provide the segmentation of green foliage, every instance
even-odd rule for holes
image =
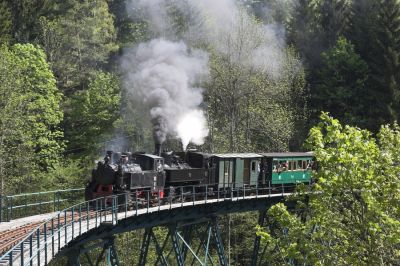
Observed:
[[[400,262],[399,246],[400,242],[400,214],[399,210],[400,168],[398,162],[400,138],[400,129],[398,125],[382,127],[376,139],[371,136],[370,132],[349,126],[342,126],[339,122],[326,114],[322,114],[320,123],[315,127],[311,129],[308,141],[309,148],[314,150],[318,165],[318,171],[314,173],[317,181],[313,189],[314,193],[306,195],[299,193],[297,212],[291,213],[282,205],[276,205],[269,210],[270,223],[269,228],[259,231],[272,255],[270,263],[293,264],[332,265],[394,265]]]
[[[375,50],[380,52],[374,55],[372,64],[373,74],[372,78],[373,82],[376,86],[376,96],[379,90],[380,103],[384,106],[381,110],[382,123],[386,123],[391,122],[400,118],[399,107],[400,109],[400,50],[400,3],[396,0],[385,0],[380,2],[379,0],[377,21]]]
[[[113,125],[119,117],[120,99],[120,91],[118,78],[114,75],[109,73],[98,72],[95,78],[91,80],[86,90],[77,92],[72,99],[70,104],[71,112],[67,119],[71,128],[67,128],[68,138],[70,141],[68,149],[84,149],[86,153],[96,153],[100,147],[96,144],[104,139],[108,140],[114,129]]]
[[[58,78],[61,87],[70,93],[86,84],[89,78],[95,76],[95,71],[100,69],[107,64],[110,54],[118,49],[118,47],[115,42],[116,34],[113,17],[110,13],[106,1],[84,0],[86,1],[75,1],[71,7],[61,14],[53,19],[41,18],[41,33],[40,42],[51,59],[52,66]]]
[[[287,48],[280,59],[281,69],[276,78],[270,73],[244,63],[253,60],[251,51],[262,46],[264,42],[258,31],[260,26],[257,21],[241,20],[235,30],[247,29],[245,34],[237,34],[233,32],[223,38],[229,40],[226,44],[228,48],[225,54],[213,52],[210,60],[211,78],[207,85],[206,98],[208,117],[208,122],[210,130],[208,146],[209,151],[229,152],[246,151],[264,151],[268,150],[283,151],[288,150],[290,141],[294,135],[294,129],[298,126],[297,122],[300,118],[304,120],[305,114],[303,109],[305,105],[305,77],[296,53],[291,48]]]
[[[0,44],[7,43],[11,42],[13,31],[12,25],[13,27],[12,20],[12,16],[11,7],[8,2],[4,1],[1,1],[0,4]]]
[[[319,110],[323,109],[330,112],[342,121],[353,125],[366,126],[369,118],[364,116],[365,111],[368,107],[365,102],[365,98],[359,96],[364,96],[369,93],[366,89],[366,83],[369,72],[367,63],[361,59],[359,55],[354,51],[354,47],[350,42],[343,38],[339,38],[336,45],[333,48],[322,54],[322,67],[317,73],[315,83],[315,92],[312,96],[313,105]]]
[[[320,34],[324,37],[324,41],[327,47],[329,48],[336,44],[336,42],[340,36],[345,35],[349,30],[351,15],[351,10],[350,1],[346,0],[326,0],[321,3],[319,12],[320,16],[319,20],[321,24]]]
[[[46,172],[39,174],[40,178],[40,181],[38,190],[41,191],[61,189],[81,188],[85,186],[88,180],[88,177],[90,177],[89,166],[93,166],[89,161],[84,159],[80,160],[75,160],[67,158],[54,164],[53,167]]]
[[[0,171],[2,180],[6,178],[8,188],[20,189],[28,177],[31,181],[35,174],[35,171],[47,169],[57,162],[63,147],[62,139],[63,135],[58,126],[64,117],[60,109],[61,96],[56,87],[56,82],[47,62],[43,51],[29,44],[25,45],[17,44],[10,49],[5,46],[1,47],[0,56],[2,64],[0,91],[1,97],[0,133],[1,153],[7,155],[1,161]]]
[[[37,155],[41,158],[37,161],[45,168],[58,160],[58,156],[61,151],[63,146],[59,140],[64,136],[58,127],[63,118],[63,114],[60,109],[61,93],[57,90],[56,81],[46,60],[46,57],[43,51],[31,45],[23,45],[15,44],[12,49],[16,66],[19,70],[21,86],[19,93],[25,98],[26,104],[24,112],[29,126],[28,131],[32,140],[31,144]]]

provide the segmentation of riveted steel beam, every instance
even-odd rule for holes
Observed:
[[[109,239],[105,246],[105,249],[107,249],[107,265],[115,266],[119,266],[120,265],[114,242],[114,238],[110,239]]]
[[[163,266],[167,266],[169,265],[163,253],[163,250],[165,245],[163,245],[163,248],[161,248],[154,233],[152,229],[151,228],[150,234],[151,232],[151,236],[156,247],[157,255],[157,260],[156,264],[157,264],[159,259],[161,259],[161,263]],[[168,240],[169,235],[168,233],[167,238]]]
[[[104,258],[106,252],[106,265],[115,266],[120,265],[115,247],[114,241],[114,237],[109,237],[87,247],[81,246],[75,248],[70,250],[67,254],[68,261],[68,265],[77,266],[81,265],[80,260],[80,256],[83,255],[85,256],[89,265],[99,265]],[[92,250],[100,247],[102,250],[96,259],[96,263],[93,263],[88,253]]]
[[[217,220],[217,217],[213,217],[211,221],[212,225],[212,230],[216,243],[217,250],[219,261],[221,266],[228,266],[227,261],[224,250],[223,244],[219,227]]]
[[[261,237],[256,235],[254,242],[252,259],[251,266],[256,266],[257,264],[258,257],[261,238]],[[259,216],[258,225],[263,226],[264,224],[267,211],[265,210],[259,212]]]
[[[175,256],[177,261],[177,265],[180,266],[184,266],[184,263],[181,249],[179,243],[179,233],[178,233],[176,224],[171,226],[169,228],[173,246],[173,248],[175,252]]]
[[[80,266],[81,264],[79,258],[80,253],[79,248],[75,249],[72,249],[67,255],[68,261],[68,265],[73,266]]]
[[[183,237],[185,242],[189,245],[190,245],[191,237],[192,228],[192,224],[184,226],[183,231]],[[185,262],[187,256],[188,246],[183,243],[182,242],[182,247],[183,261]]]
[[[148,250],[150,242],[151,236],[151,228],[146,228],[145,231],[143,238],[142,245],[140,251],[139,266],[145,266],[146,264]]]

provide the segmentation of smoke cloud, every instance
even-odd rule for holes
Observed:
[[[203,35],[190,34],[190,36],[196,36],[195,43],[206,41],[210,45],[219,53],[228,56],[231,61],[239,65],[269,74],[273,78],[279,78],[283,66],[285,61],[285,55],[284,51],[285,47],[284,27],[275,23],[265,24],[256,21],[253,15],[249,14],[245,7],[235,0],[202,0],[200,1],[188,1],[191,5],[192,9],[197,10],[196,15],[201,17],[205,23],[196,24],[190,28],[190,32],[201,32]],[[182,10],[183,14],[186,11]]]
[[[132,97],[142,99],[144,104],[149,110],[154,127],[154,132],[155,140],[162,144],[165,141],[168,135],[181,138],[184,150],[190,142],[199,145],[204,144],[204,139],[208,134],[207,123],[203,112],[200,108],[203,98],[202,94],[203,90],[195,85],[208,77],[208,56],[205,52],[198,50],[189,51],[188,47],[182,42],[174,42],[162,39],[155,39],[149,42],[140,44],[139,46],[126,52],[122,62],[122,68],[126,75],[125,82],[125,86]]]
[[[279,78],[286,58],[283,27],[276,24],[269,24],[265,25],[255,20],[253,16],[249,14],[245,7],[236,0],[127,0],[127,6],[128,12],[144,12],[146,18],[153,35],[159,38],[125,51],[122,61],[122,67],[126,75],[125,86],[131,96],[142,101],[149,109],[154,127],[155,140],[161,143],[165,141],[168,135],[180,138],[185,149],[189,142],[201,145],[208,133],[206,119],[201,109],[202,99],[202,89],[196,86],[209,75],[207,53],[200,50],[190,50],[187,46],[206,46],[220,54],[224,55],[237,65],[263,72],[273,78]],[[172,4],[187,20],[185,32],[177,34],[168,11]]]

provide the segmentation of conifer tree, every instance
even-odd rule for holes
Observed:
[[[380,0],[378,7],[378,11],[376,33],[375,49],[371,63],[373,71],[373,82],[376,87],[375,92],[376,98],[381,106],[380,123],[387,123],[399,119],[400,111],[399,112],[400,102],[400,17],[400,4],[398,0]]]
[[[320,109],[316,112],[320,112],[321,110],[328,111],[333,115],[346,123],[363,127],[368,124],[368,116],[365,116],[364,110],[367,108],[364,97],[366,93],[366,81],[368,77],[368,65],[354,50],[354,45],[341,36],[333,48],[322,54],[322,59],[323,65],[316,75],[315,89],[316,93],[313,96],[313,101]]]
[[[351,16],[349,34],[348,39],[354,44],[356,51],[360,54],[362,58],[368,62],[371,56],[371,51],[373,51],[373,44],[372,40],[376,38],[375,34],[376,28],[377,1],[365,0],[353,0],[351,7]]]
[[[321,34],[324,38],[324,43],[328,49],[335,45],[336,42],[341,35],[345,35],[349,29],[351,12],[351,8],[347,0],[326,0],[321,4],[319,13],[320,17]]]
[[[289,24],[288,31],[288,35],[289,43],[295,46],[299,51],[301,56],[306,59],[306,63],[311,63],[318,54],[314,52],[320,47],[319,41],[316,35],[316,23],[314,15],[316,6],[314,1],[303,0],[299,0],[297,4],[294,9],[293,16]]]
[[[0,1],[0,44],[4,43],[8,43],[12,38],[12,16],[11,7],[8,2],[4,1]]]

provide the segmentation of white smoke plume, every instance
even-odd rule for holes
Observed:
[[[221,54],[229,55],[231,60],[246,67],[250,67],[269,74],[272,78],[279,78],[283,66],[286,59],[284,51],[285,47],[284,26],[274,23],[263,24],[256,21],[254,17],[248,12],[245,6],[250,1],[239,0],[130,0],[128,3],[129,10],[145,10],[149,18],[150,27],[155,34],[173,39],[176,39],[173,33],[173,26],[167,11],[169,5],[174,5],[189,20],[186,31],[183,38],[186,43],[195,44],[207,44]]]
[[[189,142],[199,145],[204,144],[204,139],[208,134],[207,123],[203,112],[200,108],[203,98],[202,89],[195,86],[208,76],[208,58],[207,54],[199,50],[193,50],[189,52],[188,47],[182,42],[174,42],[162,39],[155,39],[147,43],[143,43],[131,50],[126,52],[121,65],[126,75],[125,86],[132,97],[142,99],[144,104],[149,107],[150,114],[153,121],[155,138],[159,143],[163,143],[166,139],[168,135],[180,138],[185,150]]]
[[[284,51],[285,45],[284,33],[282,31],[284,27],[273,23],[269,24],[264,24],[257,22],[254,18],[238,0],[203,0],[199,1],[189,0],[181,0],[190,2],[193,9],[197,10],[198,16],[202,17],[205,22],[199,25],[204,29],[198,29],[199,23],[189,31],[203,33],[203,35],[195,34],[191,33],[190,36],[197,36],[195,42],[199,42],[200,38],[207,41],[218,53],[228,55],[230,59],[237,64],[267,73],[274,78],[279,78],[285,59],[285,55]]]
[[[207,53],[197,50],[189,51],[188,46],[204,45],[227,57],[233,62],[245,67],[264,72],[274,78],[279,78],[285,59],[285,43],[282,32],[282,28],[274,24],[264,25],[256,22],[254,18],[246,11],[246,7],[237,0],[127,0],[127,6],[128,12],[144,12],[153,35],[159,38],[125,51],[122,62],[122,67],[126,75],[125,86],[135,99],[141,99],[149,108],[153,122],[156,141],[163,143],[168,135],[175,136],[181,139],[184,149],[189,143],[202,144],[208,133],[206,119],[201,109],[202,99],[202,89],[196,87],[199,81],[208,75],[208,60]],[[169,16],[168,11],[171,4],[181,12],[188,21],[186,31],[178,37],[174,31],[174,25]]]

